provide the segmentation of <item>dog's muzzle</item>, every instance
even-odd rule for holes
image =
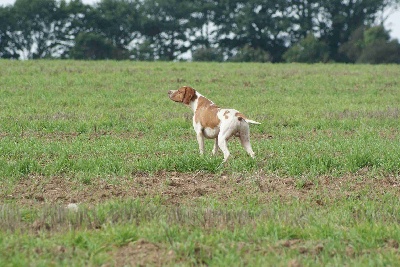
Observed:
[[[172,96],[176,91],[177,90],[169,90],[168,93],[169,98],[173,97]]]

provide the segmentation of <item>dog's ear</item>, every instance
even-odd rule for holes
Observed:
[[[192,88],[188,86],[183,87],[185,88],[185,94],[182,102],[187,105],[189,105],[190,101],[192,100],[196,93],[196,91]]]

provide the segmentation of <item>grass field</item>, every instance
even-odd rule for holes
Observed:
[[[400,70],[399,65],[339,65],[196,63],[165,63],[58,61],[0,61],[0,247],[0,266],[7,266],[188,266],[192,265],[225,266],[395,266],[400,262]],[[251,127],[251,142],[257,159],[250,159],[235,139],[228,143],[232,157],[221,167],[222,153],[211,157],[212,141],[206,139],[206,155],[199,156],[190,109],[168,100],[167,91],[184,85],[190,85],[222,107],[238,109],[248,117],[263,124]],[[68,209],[70,202],[78,205]]]

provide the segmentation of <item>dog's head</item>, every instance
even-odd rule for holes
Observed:
[[[187,86],[183,86],[177,90],[172,90],[168,91],[168,95],[170,99],[176,102],[180,102],[186,105],[187,105],[196,98],[196,90],[191,87]]]

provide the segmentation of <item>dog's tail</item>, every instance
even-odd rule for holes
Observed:
[[[244,119],[247,123],[252,124],[260,125],[262,123],[260,123],[256,121],[245,118]]]
[[[239,121],[242,121],[243,120],[248,123],[253,124],[259,124],[257,125],[262,124],[258,122],[253,120],[251,120],[249,119],[241,113],[240,112],[236,112],[235,116],[236,116]]]
[[[256,121],[252,120],[251,120],[242,115],[236,117],[239,119],[237,120],[242,121],[242,120],[250,124],[255,124],[259,125],[262,124]]]

